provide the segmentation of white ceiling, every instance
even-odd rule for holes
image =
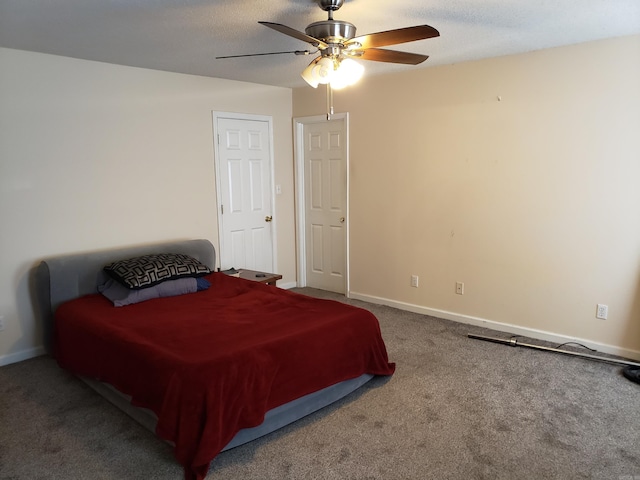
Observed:
[[[310,45],[258,24],[260,20],[280,23],[301,31],[311,22],[326,20],[327,14],[312,0],[0,0],[0,46],[124,65],[290,87],[306,85],[299,74],[312,58],[293,54],[217,60],[215,56],[308,49]],[[422,24],[431,25],[440,31],[441,37],[389,47],[396,50],[426,54],[431,57],[419,67],[376,62],[364,62],[367,75],[447,64],[524,52],[600,39],[640,33],[640,0],[347,0],[333,18],[356,24],[358,35]]]

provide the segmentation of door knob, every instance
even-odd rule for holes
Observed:
[[[345,219],[345,217],[340,217],[339,221],[342,223],[344,223]]]
[[[266,216],[265,218],[265,222],[271,222],[272,220],[272,216]]]

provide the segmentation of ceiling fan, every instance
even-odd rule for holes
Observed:
[[[355,83],[363,74],[364,67],[353,60],[353,58],[382,62],[416,65],[425,61],[429,56],[420,54],[377,48],[440,36],[439,32],[428,24],[374,33],[356,37],[356,27],[352,23],[333,19],[333,13],[343,5],[344,0],[318,0],[319,6],[328,13],[328,20],[315,22],[307,26],[304,33],[281,24],[261,21],[260,24],[284,34],[308,43],[318,50],[313,52],[304,50],[225,56],[216,59],[291,53],[302,55],[320,54],[302,71],[302,76],[307,83],[316,89],[319,84],[327,84],[328,90],[339,88]]]

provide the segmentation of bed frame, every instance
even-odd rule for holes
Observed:
[[[104,265],[117,260],[153,253],[179,253],[191,255],[214,270],[216,257],[215,250],[209,240],[199,239],[145,245],[54,257],[42,261],[38,266],[35,273],[36,299],[44,327],[46,345],[51,352],[55,310],[64,302],[89,294],[97,293],[97,286],[105,282],[107,277],[103,270]],[[310,394],[268,411],[261,425],[239,431],[223,450],[227,450],[251,441],[274,431],[322,408],[342,398],[368,382],[374,376],[366,374],[354,379],[342,382]],[[131,406],[129,397],[120,392],[110,385],[89,378],[79,377],[99,393],[154,433],[158,418],[151,410]]]

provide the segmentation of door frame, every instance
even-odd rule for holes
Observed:
[[[216,260],[221,267],[224,249],[223,230],[223,215],[221,211],[222,200],[220,183],[221,179],[219,160],[220,156],[219,147],[219,142],[218,119],[225,119],[244,120],[253,121],[262,121],[267,123],[268,129],[269,143],[270,181],[269,185],[270,195],[269,194],[270,207],[273,217],[271,231],[272,257],[272,270],[276,271],[278,263],[277,256],[277,216],[275,210],[276,201],[275,203],[274,179],[275,175],[273,135],[273,117],[269,116],[252,114],[212,111],[214,154],[214,168],[217,206],[216,211],[216,218],[217,222],[219,251]]]
[[[308,124],[328,122],[326,115],[295,117],[293,126],[294,132],[294,160],[296,223],[297,257],[297,287],[305,287],[307,283],[306,275],[307,271],[306,258],[306,236],[305,229],[306,223],[304,146],[304,126]],[[350,219],[349,210],[350,206],[349,189],[350,180],[349,175],[350,168],[349,143],[349,113],[333,113],[330,120],[344,120],[344,125],[346,142],[345,149],[346,172],[345,179],[346,210],[345,269],[345,297],[350,297],[350,276],[349,272],[350,258]]]

